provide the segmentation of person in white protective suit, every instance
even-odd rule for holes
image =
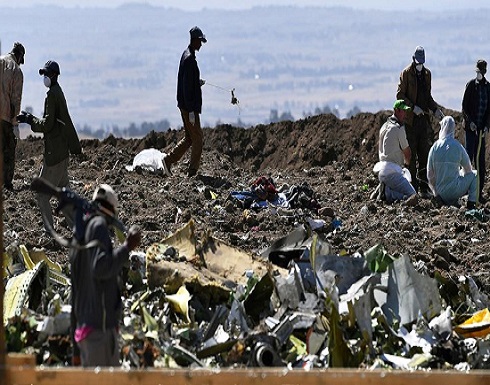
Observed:
[[[472,168],[470,159],[465,149],[459,141],[454,138],[455,130],[455,120],[450,116],[446,116],[440,121],[441,128],[439,132],[439,138],[432,146],[429,152],[428,160],[427,175],[429,186],[436,197],[446,205],[459,205],[459,199],[468,194],[467,209],[474,209],[476,205],[477,191],[477,184],[476,173]]]

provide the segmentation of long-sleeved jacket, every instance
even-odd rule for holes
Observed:
[[[474,79],[470,80],[466,85],[462,102],[462,111],[464,119],[464,126],[465,130],[468,130],[471,122],[477,124],[479,131],[490,124],[490,83],[484,78],[478,82]],[[487,105],[480,122],[477,120],[480,100],[479,97],[479,87],[483,90],[487,92]]]
[[[70,154],[81,154],[81,146],[79,140],[78,135],[70,117],[65,97],[61,88],[57,82],[49,88],[45,101],[43,118],[34,118],[30,128],[35,132],[40,132],[44,134],[44,160],[47,166],[52,166],[67,158]]]
[[[21,112],[21,104],[23,84],[23,74],[12,53],[7,54],[7,55],[0,57],[0,119],[9,122],[14,125],[16,124],[15,117]]]
[[[186,111],[191,112],[201,113],[202,105],[202,94],[200,80],[200,70],[199,70],[195,54],[195,51],[190,45],[183,53],[180,61],[178,74],[177,91],[177,103],[178,107]]]
[[[412,108],[407,111],[405,123],[410,126],[413,124],[413,108],[417,103],[417,78],[416,69],[414,63],[412,63],[401,71],[396,97],[398,99],[403,99],[407,105]],[[426,86],[426,91],[427,93],[426,98],[428,102],[428,107],[431,111],[435,111],[439,107],[432,97],[431,92],[431,71],[424,66],[422,70]]]
[[[124,245],[114,250],[112,244],[106,219],[102,216],[95,216],[89,220],[85,233],[85,244],[91,241],[96,240],[100,242],[100,246],[77,251],[73,248],[70,253],[72,288],[72,303],[77,325],[81,326],[85,325],[97,329],[107,329],[117,327],[121,319],[122,309],[121,293],[118,280],[122,267],[129,257],[129,248]]]

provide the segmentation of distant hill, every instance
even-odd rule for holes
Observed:
[[[175,99],[176,76],[179,59],[188,42],[188,29],[199,24],[209,39],[198,54],[202,76],[208,83],[203,87],[204,101],[202,120],[207,126],[215,126],[217,122],[246,126],[269,122],[273,112],[299,119],[327,106],[344,117],[351,111],[374,112],[390,108],[394,100],[399,73],[410,61],[415,46],[420,44],[426,48],[427,65],[433,72],[433,97],[445,107],[459,110],[465,84],[474,74],[474,64],[479,57],[489,59],[490,42],[482,31],[490,16],[490,10],[484,9],[477,13],[468,11],[408,12],[356,11],[346,8],[261,7],[245,11],[205,10],[201,12],[185,12],[174,9],[144,5],[127,5],[114,9],[90,8],[61,8],[52,5],[22,8],[22,18],[18,18],[19,9],[0,7],[2,22],[0,33],[3,54],[9,50],[13,41],[20,41],[26,46],[25,80],[23,106],[31,106],[37,115],[42,114],[45,89],[37,71],[47,59],[57,60],[61,67],[60,83],[64,89],[71,113],[78,127],[88,127],[109,132],[116,126],[120,129],[167,120],[173,129],[181,126]],[[230,104],[232,88],[239,101],[238,106]]]

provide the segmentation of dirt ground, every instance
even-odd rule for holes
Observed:
[[[244,129],[227,125],[204,129],[205,147],[199,174],[191,179],[186,176],[188,153],[173,169],[173,177],[166,177],[144,170],[129,172],[125,168],[142,149],[155,148],[168,152],[183,135],[182,130],[171,130],[165,133],[151,133],[141,139],[125,139],[110,137],[104,140],[82,140],[84,156],[71,159],[69,171],[72,189],[85,197],[90,197],[96,185],[103,182],[112,185],[118,194],[121,205],[119,217],[128,226],[137,223],[143,230],[142,252],[154,242],[159,242],[193,218],[198,236],[212,235],[254,255],[270,245],[274,240],[287,234],[309,217],[326,220],[327,226],[320,230],[331,244],[335,253],[361,253],[380,242],[390,254],[407,254],[414,260],[424,261],[430,274],[436,271],[456,279],[461,274],[472,276],[483,291],[490,294],[488,223],[465,217],[465,208],[439,207],[430,200],[421,200],[413,206],[401,203],[391,205],[368,198],[378,183],[371,170],[377,159],[377,143],[379,129],[389,115],[390,111],[381,111],[375,114],[363,113],[349,119],[338,120],[334,115],[311,116],[294,122],[283,122]],[[14,191],[4,191],[4,245],[17,242],[29,248],[44,247],[50,257],[60,262],[67,261],[67,250],[46,240],[34,193],[29,188],[32,178],[38,175],[41,167],[43,147],[42,139],[30,136],[18,143]],[[252,181],[263,175],[270,176],[277,186],[309,184],[322,211],[301,208],[289,211],[286,216],[268,210],[245,210],[228,198],[230,192],[248,190]],[[55,216],[56,229],[64,235],[68,233],[61,216]],[[458,139],[462,139],[461,114],[445,110],[455,118],[458,125]],[[334,231],[331,224],[334,219],[342,225]],[[490,196],[489,185],[484,188],[484,196]],[[434,133],[439,125],[433,119]]]

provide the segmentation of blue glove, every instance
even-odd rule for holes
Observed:
[[[189,115],[189,120],[192,125],[194,125],[196,120],[195,113],[196,112],[190,112]]]
[[[444,119],[444,114],[440,108],[437,108],[434,112],[435,117],[440,120],[442,120],[443,117]]]
[[[423,114],[425,112],[417,105],[415,105],[413,109],[413,113],[418,116],[419,115]]]

